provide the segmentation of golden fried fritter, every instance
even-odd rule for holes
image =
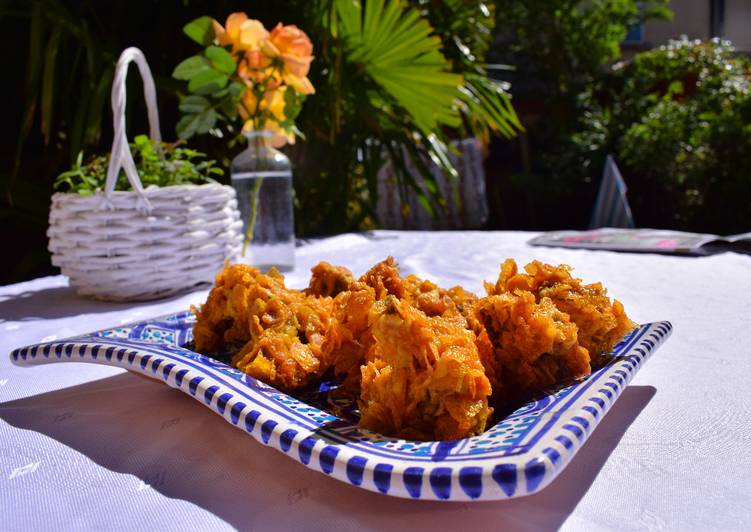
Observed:
[[[398,266],[394,261],[393,257],[389,256],[386,260],[380,262],[375,265],[362,276],[358,281],[373,288],[376,300],[381,300],[390,295],[402,298],[407,294],[407,289],[403,278],[399,275]]]
[[[487,331],[477,313],[477,306],[482,300],[472,293],[467,291],[459,285],[448,290],[448,294],[458,312],[466,319],[467,326],[474,334],[479,356],[492,387],[495,401],[499,398],[504,387],[501,377],[502,369],[495,355],[494,348]]]
[[[355,281],[351,271],[345,267],[332,265],[326,262],[320,262],[311,269],[312,275],[308,288],[304,291],[309,295],[320,296],[329,296],[333,297],[342,292],[349,290]]]
[[[447,290],[414,275],[402,277],[392,257],[388,257],[356,280],[348,269],[323,262],[313,267],[309,286],[304,290],[286,289],[283,276],[274,269],[265,274],[247,265],[228,266],[216,277],[216,285],[198,314],[194,330],[196,350],[209,355],[239,349],[232,358],[233,366],[284,391],[298,390],[331,369],[350,392],[359,393],[360,426],[389,435],[421,440],[462,438],[482,432],[492,411],[489,402],[506,407],[525,397],[590,372],[590,356],[606,352],[633,326],[618,301],[610,302],[601,284],[582,285],[580,280],[571,277],[569,267],[530,262],[520,274],[513,259],[504,262],[496,284],[486,283],[487,297],[480,298],[458,286]]]
[[[400,276],[398,266],[390,255],[387,259],[378,263],[359,279],[358,281],[374,288],[377,300],[384,299],[388,294],[407,301],[429,316],[445,316],[461,314],[457,305],[448,291],[429,281],[420,278],[415,275],[410,275],[405,278]],[[464,292],[474,298],[474,295]]]
[[[593,358],[604,353],[608,353],[622,337],[636,326],[626,315],[622,304],[616,300],[611,303],[606,290],[600,283],[583,285],[580,279],[574,278],[570,275],[571,267],[567,265],[553,266],[535,261],[525,266],[526,273],[518,273],[516,263],[510,258],[503,263],[500,276],[495,285],[485,284],[489,295],[500,294],[522,290],[531,292],[537,301],[548,297],[560,311],[565,312],[578,327],[578,342],[588,350]]]
[[[375,302],[390,297],[395,297],[413,306],[430,317],[438,316],[458,320],[458,325],[472,329],[458,306],[463,303],[469,310],[471,302],[477,301],[477,297],[457,286],[453,290],[453,294],[431,282],[412,275],[405,278],[401,277],[397,265],[391,256],[375,265],[356,282],[349,281],[350,292],[341,293],[335,298],[331,348],[333,365],[337,374],[347,374],[346,382],[350,388],[358,389],[360,377],[359,367],[365,363],[365,356],[374,342],[367,316]],[[497,382],[494,357],[486,334],[476,338],[483,362],[488,362],[490,382]],[[466,316],[474,316],[468,311]]]
[[[463,326],[463,321],[440,317],[430,317],[406,301],[393,296],[389,296],[373,305],[369,318],[374,342],[366,356],[367,362],[362,368],[360,410],[361,414],[360,425],[371,430],[404,438],[424,440],[446,440],[462,438],[481,433],[492,410],[487,404],[491,388],[478,354],[472,333]]]
[[[406,297],[420,310],[430,316],[440,316],[447,317],[461,315],[456,303],[447,290],[440,287],[430,281],[422,279],[414,275],[410,275],[405,279]]]
[[[369,314],[375,302],[375,292],[373,288],[363,283],[354,283],[351,290],[341,292],[334,298],[332,319],[324,347],[326,364],[331,367],[336,375],[344,377],[344,384],[349,390],[358,391],[361,377],[360,366],[365,363],[365,355],[372,345],[373,341],[369,321]]]
[[[285,287],[283,276],[273,268],[265,275],[255,268],[244,265],[227,266],[217,277],[215,287],[211,292],[205,305],[198,311],[194,334],[196,349],[203,353],[214,353],[226,344],[243,343],[243,347],[233,357],[232,364],[246,373],[283,390],[292,390],[302,387],[325,370],[325,364],[321,364],[323,353],[322,348],[329,326],[333,305],[331,298],[314,297]]]
[[[267,301],[285,289],[282,275],[274,269],[263,275],[258,269],[245,265],[233,265],[227,267],[216,276],[215,286],[211,291],[205,304],[196,312],[197,320],[193,330],[196,349],[202,353],[214,353],[226,343],[246,342],[250,339],[251,307],[256,305],[256,300]]]
[[[496,361],[501,369],[505,395],[503,399],[507,401],[537,393],[559,382],[566,381],[590,374],[590,359],[587,350],[578,343],[577,327],[566,314],[557,309],[548,297],[536,302],[533,294],[527,291],[518,290],[513,293],[505,293],[480,299],[476,307],[477,316],[484,326],[494,349]]]

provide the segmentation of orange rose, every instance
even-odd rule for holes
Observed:
[[[248,19],[246,13],[237,13],[229,14],[224,27],[217,21],[213,19],[213,27],[216,41],[222,46],[226,46],[231,45],[235,48],[235,43],[239,41],[240,25]]]
[[[260,21],[253,19],[249,19],[245,13],[238,12],[230,14],[227,19],[224,27],[214,20],[213,25],[216,40],[222,46],[226,46],[231,45],[234,52],[245,50],[260,50],[262,42],[268,41],[269,34]]]
[[[269,76],[271,69],[267,68],[271,66],[271,60],[269,57],[257,50],[248,50],[238,64],[238,76],[243,80],[261,83]]]
[[[272,118],[278,121],[285,121],[285,99],[284,95],[287,88],[283,86],[276,90],[269,90],[264,93],[262,98],[259,102],[252,89],[252,85],[249,85],[242,96],[239,112],[241,116],[244,120],[250,120],[260,111],[269,111]]]
[[[293,74],[299,77],[307,76],[309,70],[310,64],[313,59],[312,52],[313,49],[312,44],[306,34],[294,25],[285,26],[280,23],[270,33],[269,40],[285,63],[285,67]]]
[[[315,91],[307,76],[313,58],[312,54],[313,48],[311,42],[305,33],[294,25],[285,26],[279,23],[271,32],[267,41],[261,45],[264,52],[271,57],[280,57],[284,64],[283,78],[286,83],[291,86],[298,92],[304,94],[311,94]]]

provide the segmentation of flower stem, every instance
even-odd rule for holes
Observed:
[[[258,201],[262,184],[264,179],[261,175],[254,178],[252,187],[249,193],[250,209],[247,226],[242,251],[242,256],[245,256],[248,247],[253,239],[255,225],[258,212]],[[256,159],[259,163],[257,170],[262,171],[266,170],[265,158],[260,156],[261,148],[264,144],[264,137],[257,135],[248,140],[255,144]]]
[[[246,233],[242,250],[242,255],[245,256],[246,250],[253,238],[254,229],[258,210],[258,199],[263,181],[263,177],[256,177],[254,181],[253,185],[249,193],[250,203],[250,210]]]

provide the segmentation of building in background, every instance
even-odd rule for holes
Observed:
[[[720,37],[730,40],[739,52],[751,53],[751,0],[672,0],[669,6],[675,15],[671,21],[649,21],[631,32],[625,44],[627,48],[646,49],[664,44],[670,39],[675,39],[685,35],[692,39],[707,39],[713,37]]]

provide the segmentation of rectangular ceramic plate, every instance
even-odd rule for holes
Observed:
[[[521,496],[540,491],[562,471],[647,358],[669,335],[672,329],[670,322],[647,323],[630,332],[610,353],[608,364],[580,381],[525,404],[480,435],[456,441],[434,442],[415,442],[386,437],[357,427],[356,405],[332,391],[325,383],[295,399],[225,364],[182,347],[191,343],[194,318],[188,311],[66,340],[19,348],[10,354],[14,364],[24,366],[57,362],[87,362],[117,366],[159,380],[194,397],[236,427],[312,469],[357,487],[398,497],[440,500],[496,500]]]

